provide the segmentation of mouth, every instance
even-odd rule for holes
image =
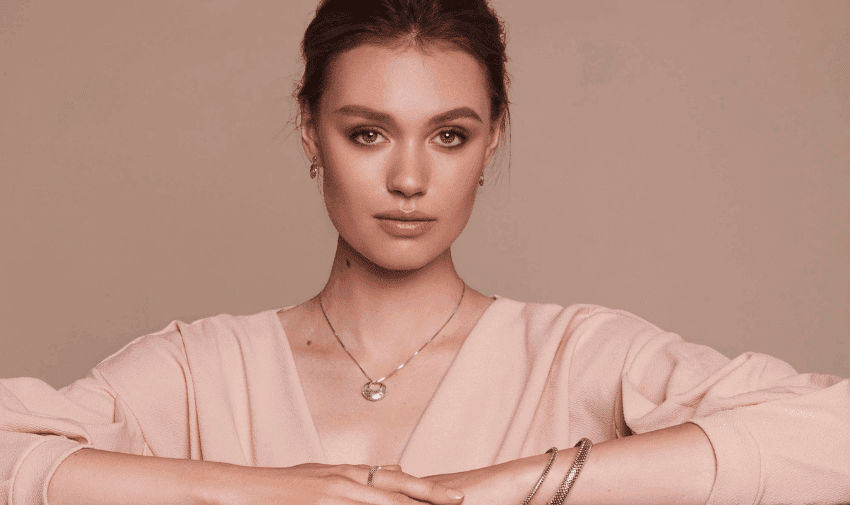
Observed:
[[[415,213],[404,214],[388,213],[378,214],[374,216],[377,220],[379,227],[390,236],[409,239],[425,235],[434,225],[437,219],[423,214],[418,215]]]
[[[435,221],[436,218],[420,211],[415,211],[407,213],[400,211],[389,211],[380,213],[373,215],[376,219],[407,222],[426,222]]]

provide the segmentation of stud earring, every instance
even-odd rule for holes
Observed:
[[[484,184],[484,176],[483,173],[480,177],[478,182],[479,186],[483,186]]]
[[[316,156],[313,156],[312,161],[309,172],[311,179],[315,179],[316,178],[318,173],[317,158]]]

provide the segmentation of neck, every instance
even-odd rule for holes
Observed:
[[[417,348],[431,337],[446,321],[458,304],[464,284],[455,270],[449,248],[428,264],[416,270],[406,271],[389,270],[381,268],[359,254],[340,237],[328,282],[319,295],[334,329],[347,346],[363,348],[368,354],[370,348],[384,354],[394,348],[402,352],[409,348]],[[451,322],[443,331],[450,331]]]

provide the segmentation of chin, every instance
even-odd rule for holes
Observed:
[[[446,248],[434,247],[435,243],[420,239],[401,244],[394,239],[388,243],[381,241],[377,243],[363,244],[348,244],[352,249],[364,259],[374,265],[377,269],[402,272],[421,269],[437,259]]]
[[[415,238],[403,238],[389,236],[380,230],[361,230],[352,234],[344,234],[340,233],[341,245],[352,253],[358,256],[367,263],[371,263],[378,270],[401,272],[418,270],[427,266],[439,258],[450,248],[453,237],[447,235],[444,230],[435,230]]]
[[[421,252],[406,251],[401,253],[394,253],[390,250],[385,249],[378,254],[369,254],[366,258],[376,266],[384,270],[397,271],[412,271],[420,269],[426,266],[434,260],[437,256],[432,254],[425,254]]]

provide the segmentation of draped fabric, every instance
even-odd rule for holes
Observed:
[[[731,360],[708,347],[689,343],[628,312],[587,304],[567,306],[524,303],[497,296],[467,337],[411,435],[399,463],[406,472],[419,476],[468,470],[542,453],[551,446],[570,447],[583,437],[599,442],[688,422],[699,425],[711,442],[717,461],[717,475],[708,504],[799,503],[850,503],[850,381],[833,376],[797,373],[788,363],[763,354],[747,353]],[[47,485],[57,466],[71,453],[85,447],[150,456],[216,461],[242,465],[285,467],[308,462],[328,463],[276,309],[247,316],[218,315],[188,324],[176,320],[159,332],[137,338],[93,368],[87,376],[58,391],[36,378],[0,379],[0,496],[5,504],[47,504]]]

